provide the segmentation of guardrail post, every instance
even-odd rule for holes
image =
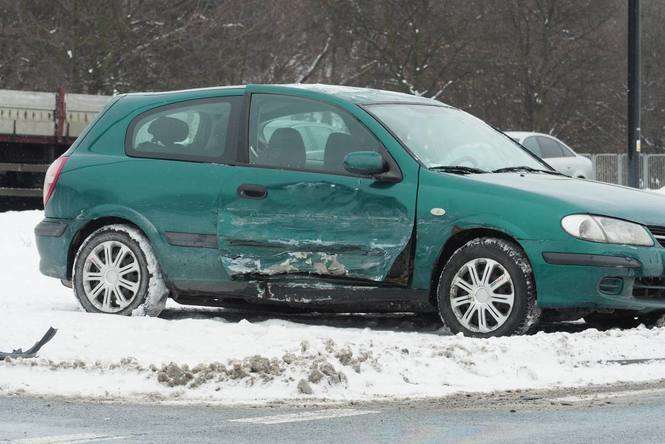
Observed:
[[[617,172],[618,170],[617,179],[617,184],[622,185],[623,185],[623,156],[624,155],[620,154],[617,157]]]

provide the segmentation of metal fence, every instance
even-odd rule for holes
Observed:
[[[628,183],[628,163],[627,154],[581,154],[592,160],[594,178],[599,181],[624,185]],[[640,188],[659,189],[665,186],[665,154],[645,154],[639,156]]]

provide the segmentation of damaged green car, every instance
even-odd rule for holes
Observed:
[[[525,333],[543,314],[621,324],[640,321],[661,314],[665,306],[665,247],[665,197],[561,175],[508,137],[469,114],[430,99],[387,91],[319,85],[249,85],[160,93],[128,94],[115,97],[68,151],[51,165],[44,186],[45,219],[35,228],[42,272],[69,284],[85,310],[100,313],[159,315],[168,297],[182,304],[230,306],[262,305],[267,308],[287,307],[292,310],[355,312],[438,312],[451,331],[482,337]]]

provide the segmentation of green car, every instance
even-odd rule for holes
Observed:
[[[584,319],[618,325],[650,319],[665,312],[665,198],[654,194],[560,175],[507,136],[469,114],[434,100],[394,92],[322,85],[248,85],[159,93],[129,94],[116,97],[47,173],[44,189],[45,217],[35,229],[42,273],[70,285],[85,311],[101,313],[158,315],[168,299],[194,305],[286,307],[292,310],[351,312],[437,312],[451,331],[481,337],[525,333],[542,315],[563,319]]]

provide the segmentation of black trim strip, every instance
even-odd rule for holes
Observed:
[[[209,248],[216,249],[218,246],[217,239],[217,235],[211,234],[185,233],[181,232],[165,232],[165,236],[168,243],[174,246],[202,248]]]
[[[63,234],[68,226],[68,222],[49,220],[43,220],[35,227],[34,231],[36,236],[40,236],[59,237]]]
[[[588,266],[607,267],[630,268],[640,268],[641,264],[638,260],[628,257],[624,257],[590,254],[564,253],[554,253],[546,252],[542,254],[543,258],[547,263],[557,265],[571,265]]]
[[[294,282],[290,280],[282,282],[248,281],[242,286],[225,282],[203,282],[174,281],[174,299],[179,303],[191,305],[201,305],[243,308],[258,307],[271,310],[286,309],[299,309],[307,311],[347,313],[412,312],[430,313],[436,311],[430,301],[429,291],[387,286],[362,286],[339,284],[320,288],[321,281],[315,279],[308,282]]]
[[[225,238],[224,241],[231,246],[241,246],[263,248],[268,248],[283,249],[291,251],[308,251],[328,253],[359,252],[363,250],[363,247],[359,245],[339,244],[330,245],[311,243],[306,243],[295,245],[289,243],[277,242],[268,242],[245,239],[233,239]],[[373,253],[377,255],[383,254],[383,250],[369,250],[367,255],[373,255]]]

